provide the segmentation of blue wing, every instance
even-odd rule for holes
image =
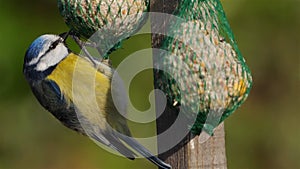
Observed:
[[[63,100],[63,96],[59,87],[57,84],[58,83],[53,82],[55,81],[49,80],[46,82],[49,86],[60,99],[61,100]]]

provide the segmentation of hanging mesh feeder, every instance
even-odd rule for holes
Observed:
[[[184,113],[187,118],[194,122],[193,125],[188,126],[191,130],[193,134],[199,134],[203,130],[210,134],[212,134],[215,127],[235,111],[246,99],[252,85],[252,79],[250,71],[245,62],[238,48],[232,32],[230,28],[221,4],[219,0],[183,0],[180,3],[175,15],[183,19],[185,22],[179,21],[171,24],[168,34],[173,36],[169,36],[164,40],[162,48],[166,51],[170,51],[170,54],[160,56],[160,71],[155,72],[155,87],[163,91],[167,96],[169,105],[181,108],[180,113]],[[179,65],[178,60],[184,63]]]
[[[102,50],[100,54],[106,55],[108,51],[112,48],[118,48],[121,41],[129,37],[138,31],[144,24],[147,18],[147,13],[149,9],[149,0],[58,0],[58,5],[60,13],[63,17],[67,25],[74,31],[79,35],[86,39],[88,39],[93,35],[92,41],[98,42],[97,43],[98,48]],[[93,34],[97,32],[97,37]]]

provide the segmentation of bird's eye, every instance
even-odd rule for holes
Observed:
[[[52,44],[49,48],[51,50],[55,48],[56,47]]]
[[[58,45],[60,41],[58,40],[54,42],[50,45],[49,49],[51,49],[49,50],[55,49],[57,45]]]

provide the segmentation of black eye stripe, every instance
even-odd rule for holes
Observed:
[[[59,39],[57,40],[51,44],[48,50],[47,49],[47,53],[48,51],[56,48],[56,46],[62,41]]]
[[[55,41],[49,46],[49,49],[42,55],[45,55],[52,50],[56,48],[57,45],[62,42],[61,39],[59,39]]]

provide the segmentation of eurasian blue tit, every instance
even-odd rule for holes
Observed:
[[[144,147],[134,139],[131,136],[126,120],[118,111],[113,102],[111,94],[111,77],[110,73],[103,73],[100,69],[96,69],[93,63],[89,60],[72,52],[65,43],[68,33],[60,35],[45,34],[39,37],[31,44],[26,53],[24,61],[23,70],[24,75],[30,86],[33,93],[41,105],[55,116],[65,126],[82,134],[90,136],[92,139],[113,149],[130,159],[134,159],[138,153],[142,155],[161,168],[171,168],[170,166],[153,155]],[[86,84],[86,75],[90,73],[94,75],[94,84],[95,99],[98,106],[92,107],[90,101],[86,93],[90,92],[92,84]],[[75,71],[82,78],[77,86],[80,96],[78,101],[74,101],[74,85],[73,83]],[[83,127],[83,125],[93,127]]]

